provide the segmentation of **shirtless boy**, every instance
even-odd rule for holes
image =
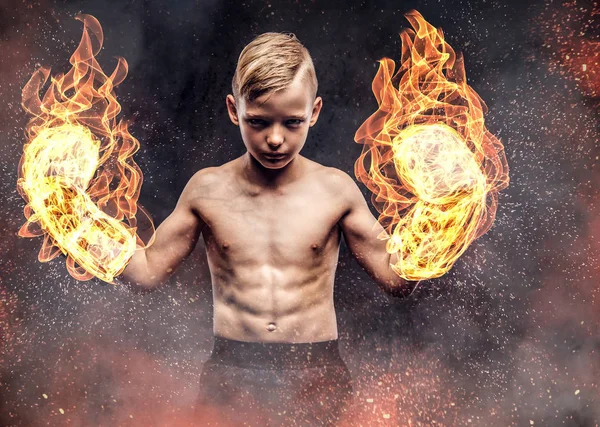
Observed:
[[[334,278],[342,233],[351,253],[384,291],[397,294],[411,287],[389,267],[397,258],[387,253],[385,241],[376,238],[383,230],[371,213],[355,181],[342,171],[321,165],[300,155],[310,127],[317,123],[323,100],[317,96],[317,81],[313,64],[308,52],[292,34],[266,33],[253,40],[241,53],[233,80],[233,93],[225,98],[230,119],[240,130],[247,153],[221,166],[200,170],[188,182],[172,214],[158,227],[153,245],[136,253],[123,274],[127,279],[146,289],[156,288],[193,250],[201,234],[205,243],[213,288],[215,345],[211,356],[204,366],[198,409],[199,417],[207,407],[217,407],[221,417],[239,424],[255,413],[266,412],[277,425],[285,423],[286,415],[300,425],[328,425],[336,422],[351,397],[351,378],[338,352],[338,335],[333,297]]]

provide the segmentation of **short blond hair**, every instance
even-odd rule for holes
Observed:
[[[242,98],[251,101],[265,94],[278,91],[287,88],[299,73],[303,73],[303,77],[309,84],[314,96],[316,96],[318,85],[313,61],[308,51],[301,43],[294,34],[269,32],[258,36],[243,49],[239,57],[235,73],[232,82],[232,90],[236,99]]]

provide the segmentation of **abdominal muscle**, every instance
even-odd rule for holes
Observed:
[[[214,334],[218,336],[239,341],[278,342],[317,342],[337,339],[337,327],[333,299],[333,274],[318,275],[316,271],[308,272],[294,267],[283,269],[265,265],[250,267],[239,267],[229,274],[212,274],[214,309]]]
[[[235,181],[235,160],[216,183],[210,195],[199,200],[196,211],[206,225],[202,231],[212,280],[214,311],[214,332],[216,336],[240,341],[263,342],[318,342],[336,339],[338,335],[333,298],[334,275],[337,266],[341,233],[338,224],[343,208],[335,193],[322,184],[327,181],[321,172],[324,168],[310,164],[303,178],[288,186],[269,190],[245,183],[240,177]]]

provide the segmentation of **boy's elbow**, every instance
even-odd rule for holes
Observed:
[[[131,291],[137,294],[145,294],[153,291],[160,287],[165,280],[160,280],[155,276],[149,276],[143,277],[132,275],[123,274],[119,279],[119,283],[127,288]]]
[[[409,281],[399,276],[394,272],[392,271],[390,276],[385,280],[379,281],[379,285],[385,293],[393,297],[398,298],[405,298],[410,296],[419,282],[413,281]]]
[[[140,293],[146,293],[154,291],[167,281],[168,277],[158,277],[155,275],[153,275],[136,282],[136,291]]]
[[[149,268],[148,262],[144,252],[140,251],[130,262],[120,277],[122,283],[126,284],[129,289],[137,293],[146,293],[156,289],[168,279],[168,274],[166,273],[162,275]]]

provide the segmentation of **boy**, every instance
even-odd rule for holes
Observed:
[[[338,352],[336,317],[333,300],[333,286],[342,232],[349,248],[360,264],[384,290],[393,293],[410,291],[408,283],[395,274],[389,265],[397,260],[385,251],[385,241],[376,238],[383,230],[373,216],[353,179],[339,170],[323,166],[299,155],[310,128],[317,122],[323,101],[317,95],[317,80],[310,54],[292,34],[267,33],[259,36],[244,48],[239,58],[232,85],[233,93],[225,98],[230,119],[240,130],[247,152],[242,156],[219,167],[207,168],[196,173],[184,189],[173,213],[157,228],[153,246],[137,251],[123,275],[147,290],[160,285],[194,248],[201,234],[205,242],[213,289],[215,342],[213,352],[203,369],[198,410],[199,417],[205,414],[208,407],[218,408],[219,419],[241,423],[262,412],[278,424],[286,424],[291,420],[299,424],[324,425],[335,423],[351,398],[352,390],[350,376]]]

